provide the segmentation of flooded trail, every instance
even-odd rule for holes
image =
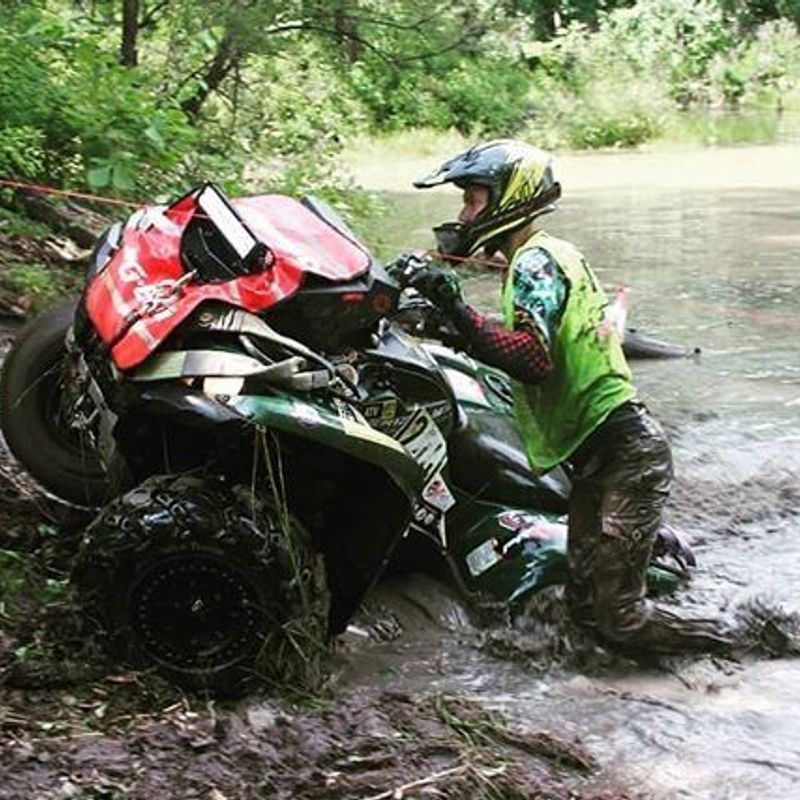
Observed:
[[[800,147],[792,145],[685,153],[599,155],[555,160],[565,190],[561,210],[546,221],[551,231],[578,244],[610,290],[621,283],[630,287],[630,324],[650,334],[702,349],[699,358],[636,363],[634,369],[641,395],[670,431],[677,475],[667,518],[692,538],[700,564],[689,588],[671,601],[681,612],[733,616],[743,608],[772,617],[777,638],[797,624],[800,607],[800,170]],[[800,659],[745,656],[740,662],[675,659],[652,667],[620,663],[590,670],[492,657],[480,645],[482,633],[454,621],[451,601],[422,592],[417,602],[428,609],[427,622],[414,623],[402,637],[351,661],[349,681],[366,680],[414,690],[462,691],[475,696],[524,722],[581,740],[601,765],[651,797],[705,800],[795,800],[800,782],[800,720],[795,709],[800,690]],[[429,226],[452,217],[458,204],[457,192],[414,193],[398,189],[437,163],[435,156],[409,165],[393,163],[390,181],[381,188],[378,172],[368,165],[362,173],[392,206],[392,228],[383,232],[387,254],[430,244]],[[466,280],[467,299],[484,308],[497,308],[497,277],[487,274]],[[394,596],[400,608],[416,590],[408,585]]]

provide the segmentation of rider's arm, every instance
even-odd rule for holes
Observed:
[[[452,312],[453,322],[466,341],[468,352],[477,359],[503,370],[513,378],[524,383],[535,383],[547,375],[552,368],[550,346],[566,301],[567,289],[566,279],[561,270],[544,250],[534,249],[523,255],[516,265],[513,273],[515,305],[513,329],[489,319],[464,303],[458,302]]]

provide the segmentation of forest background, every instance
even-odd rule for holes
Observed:
[[[356,137],[419,136],[418,130],[453,131],[471,138],[517,136],[551,149],[635,146],[664,137],[688,135],[706,144],[760,138],[780,115],[800,110],[800,0],[429,0],[0,0],[0,177],[142,201],[170,198],[203,180],[215,180],[232,192],[321,193],[355,216],[369,212],[369,199],[352,189],[336,166],[338,153]],[[709,126],[709,120],[724,111],[729,124]]]

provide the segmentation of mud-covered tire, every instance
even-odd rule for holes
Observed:
[[[25,327],[17,337],[5,361],[0,379],[0,427],[10,450],[31,476],[48,491],[67,502],[82,506],[98,506],[108,495],[108,481],[96,450],[63,421],[60,405],[66,354],[65,336],[72,322],[77,301],[67,301],[40,315]]]
[[[296,642],[285,642],[286,633],[301,619],[308,649],[304,656],[316,657],[322,651],[327,613],[327,595],[321,558],[312,553],[306,532],[291,515],[277,515],[272,505],[241,487],[230,489],[220,479],[183,476],[156,476],[107,505],[87,531],[72,573],[84,611],[98,627],[105,647],[114,658],[137,667],[154,666],[173,681],[189,689],[217,694],[238,694],[260,677],[274,683],[299,677],[280,658],[291,659]]]

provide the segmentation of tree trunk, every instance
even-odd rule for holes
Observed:
[[[122,0],[122,34],[120,54],[120,60],[122,65],[131,68],[137,66],[138,60],[137,45],[139,21],[139,0]]]
[[[349,13],[346,2],[341,2],[334,11],[334,29],[339,40],[345,60],[351,64],[357,61],[361,53],[360,41],[358,41],[356,25],[355,21]]]
[[[562,4],[561,0],[543,0],[539,3],[535,14],[534,23],[534,27],[537,37],[545,41],[551,40],[556,34],[561,24],[561,18]]]
[[[181,103],[181,109],[192,119],[196,118],[209,95],[216,90],[228,75],[239,63],[241,56],[237,35],[229,29],[220,41],[213,59],[202,76],[202,80],[198,88],[193,95]]]

